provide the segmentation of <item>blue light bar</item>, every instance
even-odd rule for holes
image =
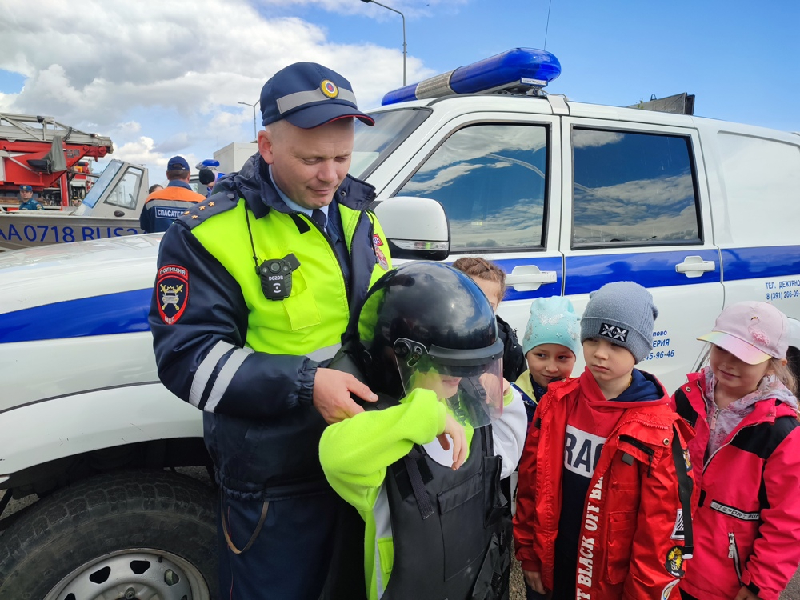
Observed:
[[[215,159],[205,159],[198,163],[195,168],[197,169],[206,168],[215,169],[219,167],[220,165],[219,161]]]
[[[561,66],[558,60],[553,54],[543,50],[524,48],[516,48],[469,65],[387,93],[382,100],[382,105],[428,98],[435,98],[455,94],[473,94],[493,90],[514,84],[542,88],[561,74]]]

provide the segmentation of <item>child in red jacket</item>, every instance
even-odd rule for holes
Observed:
[[[693,484],[684,459],[689,428],[668,406],[669,398],[656,378],[633,367],[651,352],[654,320],[658,313],[648,290],[632,282],[610,283],[592,294],[581,321],[581,339],[587,368],[580,378],[551,383],[537,408],[519,468],[519,488],[514,526],[515,548],[533,599],[547,593],[552,600],[679,599],[676,587],[692,550],[690,508]]]
[[[788,325],[786,316],[772,305],[762,302],[743,302],[728,306],[717,319],[713,331],[699,339],[711,342],[710,364],[700,372],[688,376],[688,382],[676,391],[672,405],[696,430],[696,436],[689,444],[690,456],[700,493],[699,504],[695,514],[695,560],[686,569],[686,576],[680,585],[683,598],[709,600],[777,600],[796,570],[800,561],[800,433],[793,378],[787,367]]]

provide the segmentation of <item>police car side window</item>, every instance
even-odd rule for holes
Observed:
[[[547,180],[547,127],[540,125],[506,124],[476,124],[457,130],[446,139],[395,195],[433,198],[442,204],[449,219],[452,251],[495,251],[543,247]]]
[[[573,183],[573,248],[622,245],[702,244],[696,181],[689,137],[581,128],[575,127],[572,132],[574,178]]]
[[[137,204],[142,174],[142,170],[130,167],[111,192],[105,202],[105,203],[129,209],[134,209]]]

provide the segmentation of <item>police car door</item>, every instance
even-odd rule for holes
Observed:
[[[704,346],[694,338],[709,331],[724,302],[718,249],[713,244],[707,186],[697,130],[693,128],[591,118],[603,109],[594,106],[570,104],[570,115],[562,119],[563,155],[563,208],[561,248],[565,256],[564,294],[571,298],[578,313],[584,311],[590,292],[611,281],[634,281],[650,289],[658,309],[652,352],[639,367],[657,376],[671,394],[685,379],[685,375],[695,368]],[[692,123],[689,117],[636,112],[653,121]]]
[[[507,292],[499,313],[522,335],[527,322],[531,299],[537,297],[561,294],[563,260],[557,245],[561,206],[549,200],[561,196],[560,135],[557,118],[549,115],[523,114],[487,111],[464,114],[453,119],[435,133],[392,183],[393,196],[431,197],[442,204],[449,220],[451,252],[447,262],[451,263],[462,256],[480,256],[498,263],[507,273]],[[546,102],[531,98],[518,98],[516,106],[549,108]]]

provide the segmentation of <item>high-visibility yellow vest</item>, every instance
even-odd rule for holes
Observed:
[[[256,219],[252,212],[248,213],[252,241],[252,247],[245,214],[246,202],[241,197],[235,207],[218,214],[192,228],[192,232],[198,240],[226,269],[239,284],[248,309],[246,345],[256,351],[272,354],[311,355],[313,359],[315,351],[339,344],[350,317],[346,283],[332,245],[306,214],[289,215],[273,209],[264,218]],[[370,286],[391,267],[387,240],[373,212],[354,210],[337,203],[348,250],[351,254],[357,227],[362,226],[356,243],[362,252],[367,243],[371,252],[384,252],[386,268],[376,259],[369,282]],[[271,300],[264,296],[253,258],[253,246],[259,266],[264,260],[281,259],[291,252],[301,265],[293,272],[291,294],[285,300]],[[302,219],[308,224],[309,230],[301,233],[294,218]],[[366,239],[365,225],[373,235]]]

